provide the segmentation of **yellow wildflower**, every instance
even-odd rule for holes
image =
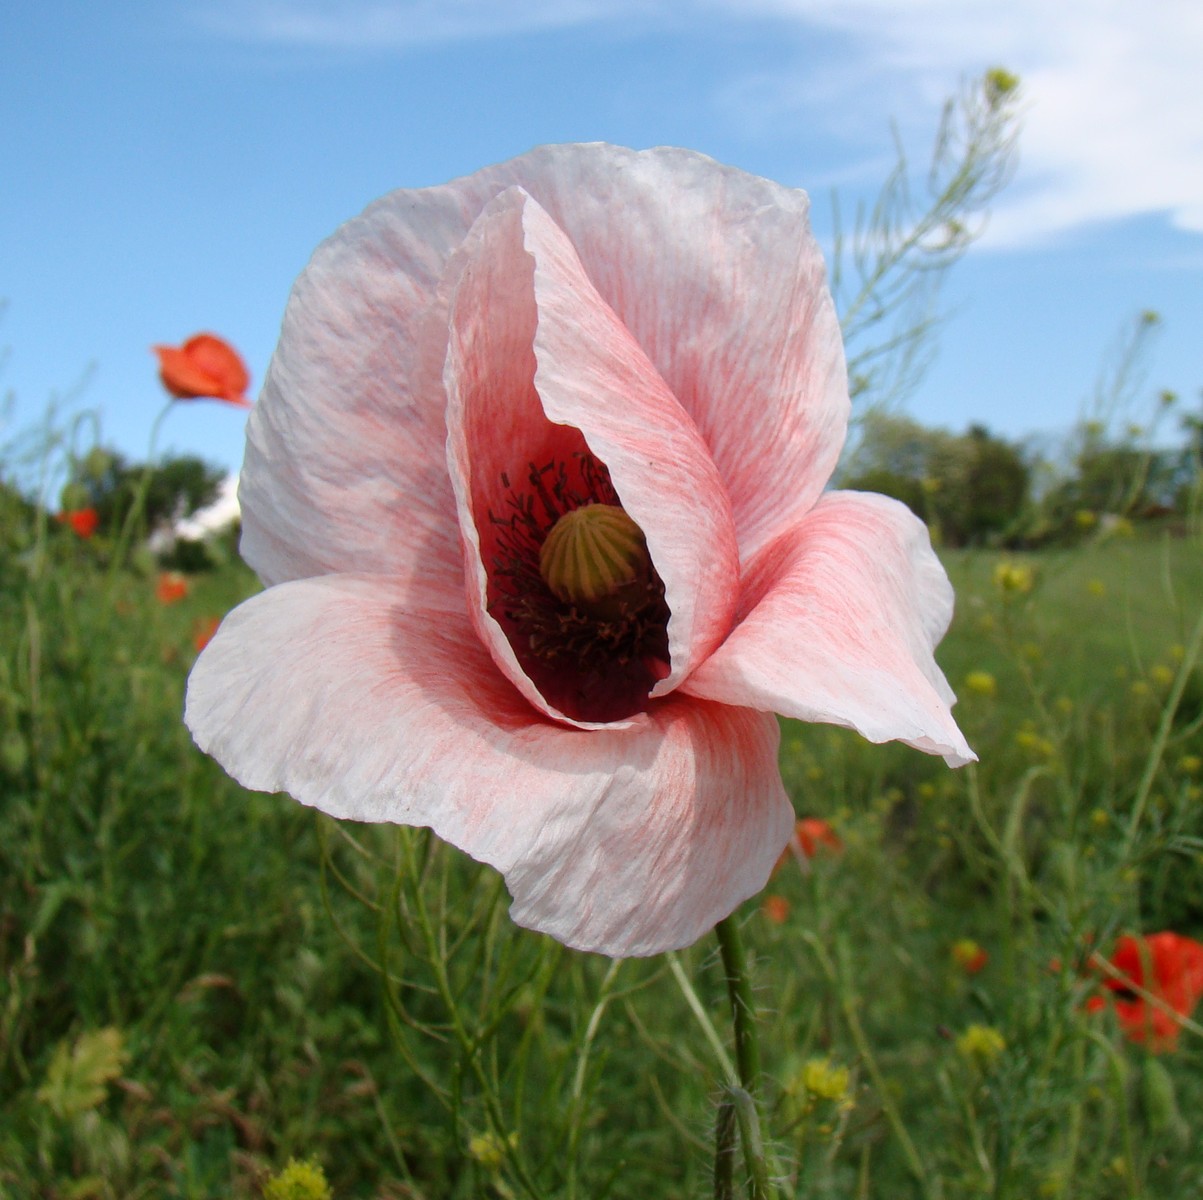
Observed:
[[[1006,1049],[1005,1039],[998,1030],[990,1026],[972,1024],[957,1039],[955,1044],[958,1053],[967,1060],[983,1068],[988,1068],[994,1064]]]
[[[1169,667],[1163,664],[1156,664],[1150,670],[1149,675],[1155,685],[1161,688],[1168,688],[1173,682],[1175,678],[1175,672]]]
[[[483,1134],[473,1136],[469,1141],[468,1151],[470,1156],[487,1170],[493,1173],[499,1171],[505,1160],[507,1147],[511,1150],[516,1149],[518,1142],[518,1136],[516,1132],[511,1133],[505,1143],[495,1132],[490,1131]]]
[[[290,1159],[283,1170],[269,1179],[263,1190],[264,1200],[332,1200],[333,1194],[321,1167],[314,1159],[303,1161]]]
[[[1011,560],[1003,560],[995,566],[993,574],[994,584],[1005,594],[1025,594],[1031,592],[1035,581],[1034,571],[1031,567]]]
[[[997,692],[997,681],[993,675],[985,671],[972,671],[965,678],[965,686],[967,690],[975,694],[986,697],[994,697]]]

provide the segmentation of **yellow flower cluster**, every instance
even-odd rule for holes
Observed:
[[[518,1133],[511,1133],[505,1142],[494,1132],[490,1131],[483,1134],[472,1136],[469,1141],[468,1150],[470,1157],[491,1173],[497,1173],[505,1161],[507,1150],[516,1149],[518,1142]]]
[[[314,1160],[299,1161],[291,1158],[283,1170],[268,1180],[263,1190],[264,1200],[332,1200],[333,1194],[321,1166]]]
[[[1035,728],[1028,722],[1015,733],[1015,742],[1018,747],[1035,758],[1051,759],[1056,755],[1056,745],[1047,737],[1037,732]]]
[[[1003,560],[994,567],[993,578],[996,587],[1006,595],[1026,594],[1032,591],[1035,581],[1035,573],[1031,567],[1011,560]]]
[[[994,697],[997,693],[997,681],[993,675],[985,671],[972,671],[965,678],[965,688],[970,692],[985,697]]]
[[[833,1065],[829,1058],[812,1058],[803,1067],[801,1078],[802,1086],[808,1095],[817,1099],[839,1102],[847,1102],[850,1074],[846,1067]]]
[[[964,1058],[983,1068],[991,1067],[999,1058],[1006,1048],[1005,1040],[999,1031],[992,1027],[973,1023],[956,1040],[956,1051]]]

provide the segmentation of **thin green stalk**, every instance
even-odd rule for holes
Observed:
[[[569,1128],[569,1141],[567,1194],[571,1198],[576,1196],[577,1166],[583,1121],[585,1083],[590,1052],[603,1016],[611,998],[613,987],[623,963],[622,959],[614,959],[608,969],[599,989],[598,996],[582,1040],[572,1086]]]
[[[154,458],[161,427],[168,413],[172,411],[175,401],[171,400],[157,415],[152,425],[148,440],[148,452],[147,461],[139,480],[135,494],[118,535],[109,567],[108,579],[111,586],[120,568],[144,512],[146,500],[155,468]]]
[[[735,1066],[728,1055],[723,1042],[675,953],[669,952],[666,956],[672,973],[687,1004],[697,1019],[704,1035],[715,1055],[726,1083],[732,1085],[738,1083],[739,1077]]]
[[[1143,1200],[1143,1191],[1137,1177],[1134,1144],[1125,1087],[1125,1069],[1122,1057],[1111,1042],[1101,1034],[1093,1030],[1088,1030],[1086,1035],[1103,1049],[1113,1079],[1115,1094],[1115,1107],[1119,1120],[1125,1160],[1125,1181],[1128,1185],[1129,1200]]]
[[[749,1195],[752,1200],[774,1200],[778,1193],[771,1183],[765,1145],[762,1137],[759,1113],[754,1097],[742,1088],[730,1087],[727,1093],[733,1106],[743,1148],[745,1164],[749,1177]]]
[[[733,1101],[727,1096],[720,1100],[716,1117],[713,1189],[715,1200],[735,1200],[734,1177],[734,1166],[736,1131],[736,1114]]]
[[[827,979],[838,991],[841,1010],[859,1054],[868,1070],[888,1121],[911,1171],[925,1196],[932,1200],[939,1196],[939,1189],[932,1184],[920,1155],[906,1128],[886,1081],[881,1072],[859,1019],[853,997],[820,940],[813,932],[804,931],[803,936],[816,956]]]
[[[769,1161],[760,1133],[759,1115],[756,1111],[751,1086],[759,1075],[759,1055],[754,1026],[754,1010],[743,945],[733,916],[716,927],[732,1002],[738,1067],[731,1058],[675,953],[666,955],[672,973],[714,1052],[725,1079],[724,1100],[720,1102],[720,1120],[723,1104],[729,1100],[734,1106],[751,1187],[751,1200],[775,1200],[777,1193],[770,1180],[781,1176],[776,1164]],[[742,1105],[741,1096],[752,1106],[751,1117]]]
[[[1203,650],[1203,611],[1201,611],[1163,709],[1157,731],[1151,747],[1133,805],[1125,840],[1125,856],[1131,854],[1158,769],[1171,733],[1175,714],[1186,686]]]
[[[755,1006],[743,943],[735,915],[719,922],[714,931],[718,940],[731,1004],[736,1056],[741,1084],[751,1096],[756,1094],[761,1072],[758,1040],[755,1028]]]
[[[529,1174],[525,1164],[511,1146],[507,1127],[497,1094],[481,1063],[479,1039],[472,1037],[466,1028],[446,967],[444,935],[433,927],[422,889],[414,888],[414,913],[435,978],[436,988],[450,1019],[451,1027],[467,1066],[475,1077],[481,1092],[481,1097],[508,1164],[525,1192],[535,1200],[540,1197],[540,1190]],[[413,860],[413,844],[407,840],[405,844],[412,874],[417,865]]]
[[[761,1074],[759,1044],[755,1026],[755,1004],[743,941],[737,918],[734,914],[717,924],[715,931],[720,950],[731,1005],[736,1058],[741,1087],[729,1089],[735,1105],[749,1178],[751,1200],[771,1200],[777,1193],[770,1180],[769,1168],[760,1130],[760,1117],[756,1100]]]

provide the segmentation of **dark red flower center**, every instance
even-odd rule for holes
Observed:
[[[500,477],[505,493],[502,513],[488,512],[495,529],[494,550],[489,567],[489,612],[501,625],[521,666],[549,704],[573,719],[592,722],[621,720],[645,709],[652,686],[669,672],[667,625],[669,616],[663,583],[650,560],[643,534],[622,507],[605,465],[588,453],[576,453],[569,459],[528,465],[525,481],[515,486],[505,473]]]

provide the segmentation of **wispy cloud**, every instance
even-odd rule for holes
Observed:
[[[940,103],[963,77],[1000,64],[1022,75],[1026,105],[1019,175],[997,207],[987,241],[999,246],[1039,243],[1098,222],[1161,213],[1180,229],[1203,233],[1203,110],[1198,79],[1203,56],[1203,4],[1198,0],[1162,0],[1142,6],[1127,0],[680,0],[212,0],[206,12],[210,27],[241,39],[311,48],[403,49],[441,42],[515,35],[620,22],[628,32],[676,27],[721,36],[723,28],[754,21],[778,23],[799,48],[792,69],[771,71],[733,55],[729,77],[712,82],[714,102],[735,121],[761,129],[784,114],[849,146],[850,173],[858,160],[880,162],[881,143],[870,149],[887,116],[916,131],[931,128]]]
[[[854,65],[842,90],[836,73],[822,72],[823,106],[811,106],[813,88],[782,76],[776,92],[762,76],[758,82],[760,96],[821,114],[842,101],[861,111],[866,80],[872,80],[874,96],[907,97],[907,108],[893,110],[897,116],[920,115],[929,125],[936,103],[961,76],[998,64],[1020,73],[1027,106],[1019,175],[996,211],[988,241],[1000,246],[1040,242],[1096,222],[1149,214],[1166,214],[1177,228],[1203,233],[1203,116],[1198,75],[1203,58],[1203,5],[1196,0],[1161,0],[1155,5],[1136,5],[1124,0],[980,0],[706,0],[707,9],[744,19],[753,14],[843,33]]]
[[[636,16],[660,5],[639,0],[272,0],[216,0],[203,9],[201,19],[210,29],[242,40],[308,48],[375,50],[396,50],[436,43],[533,33]]]

